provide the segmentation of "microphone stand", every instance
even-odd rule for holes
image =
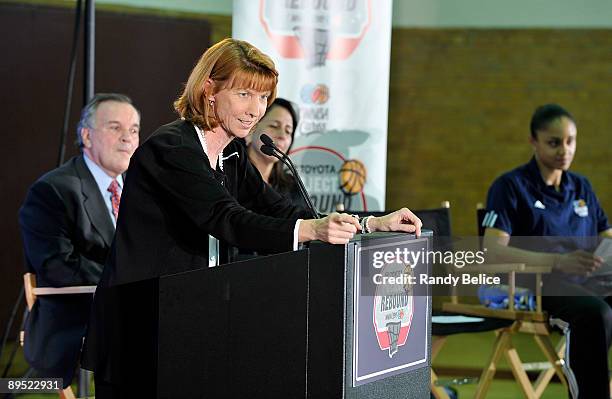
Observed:
[[[264,144],[260,148],[263,153],[267,155],[276,157],[278,159],[290,169],[293,174],[301,194],[304,199],[309,210],[315,219],[319,219],[320,217],[314,206],[310,197],[307,192],[305,187],[294,165],[287,155],[278,149],[267,135],[263,134],[261,137]]]

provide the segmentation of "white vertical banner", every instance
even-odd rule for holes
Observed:
[[[280,74],[278,95],[299,104],[300,120],[291,152],[291,156],[318,210],[322,212],[332,212],[337,204],[343,203],[346,210],[384,210],[385,199],[387,133],[392,0],[233,0],[233,37],[250,42],[272,58]]]

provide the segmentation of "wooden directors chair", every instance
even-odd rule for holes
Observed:
[[[442,311],[434,309],[433,313],[434,319],[432,323],[432,337],[431,360],[432,364],[444,346],[447,341],[449,336],[457,334],[476,333],[488,331],[495,331],[510,326],[513,322],[493,316],[487,316],[481,317],[482,320],[475,322],[451,322],[439,323],[435,321],[436,316],[468,316],[462,312],[452,311],[443,308]],[[440,208],[436,208],[423,210],[418,210],[414,212],[423,222],[423,227],[434,231],[434,249],[439,250],[453,250],[450,211],[450,201],[443,201]],[[436,399],[449,399],[449,396],[444,387],[440,386],[438,377],[433,367],[430,370],[431,376],[430,386],[432,394]],[[451,295],[451,301],[457,302],[456,295]]]
[[[38,296],[49,295],[85,294],[94,294],[95,292],[96,286],[88,286],[54,287],[46,287],[36,288],[36,275],[32,273],[25,273],[23,277],[24,279],[24,288],[26,303],[29,312],[31,310]],[[76,399],[75,395],[70,386],[58,392],[60,398],[65,399]],[[87,385],[85,383],[87,376],[80,373],[79,376],[79,386]],[[20,343],[22,347],[26,338],[25,331],[20,331]]]
[[[565,348],[565,340],[561,340],[556,349],[551,342],[551,322],[547,313],[542,310],[542,274],[552,272],[550,267],[527,267],[523,264],[484,264],[461,269],[461,273],[484,273],[507,274],[508,286],[508,298],[513,298],[516,291],[516,277],[517,273],[534,275],[535,283],[536,309],[533,311],[519,310],[515,308],[513,299],[508,301],[508,309],[491,309],[479,304],[472,304],[460,303],[457,296],[452,296],[450,302],[443,304],[443,310],[479,317],[486,317],[507,320],[510,324],[496,330],[496,338],[492,353],[481,375],[475,398],[484,398],[497,369],[499,361],[505,356],[525,398],[532,399],[540,398],[555,373],[564,386],[569,388],[573,396],[576,387],[573,375],[562,358]],[[519,355],[512,342],[512,337],[520,332],[531,335],[548,362],[548,366],[541,372],[533,385],[526,372],[527,368],[534,368],[521,362]],[[484,228],[480,230],[485,211],[480,210],[478,214],[479,218],[479,232],[484,232]],[[567,326],[559,325],[566,330]]]

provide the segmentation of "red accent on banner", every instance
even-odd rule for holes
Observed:
[[[296,35],[288,36],[276,34],[271,31],[264,17],[264,6],[265,0],[260,0],[259,15],[260,22],[268,36],[279,53],[284,58],[292,59],[299,58],[304,58],[304,53],[301,45]],[[336,37],[330,45],[330,49],[325,59],[334,60],[343,60],[349,57],[357,47],[365,35],[369,28],[371,23],[371,0],[367,1],[367,21],[360,35],[355,38],[350,38]]]

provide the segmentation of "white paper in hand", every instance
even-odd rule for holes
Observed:
[[[591,276],[595,276],[612,275],[612,238],[604,238],[599,245],[596,250],[594,254],[603,258],[604,259],[604,263],[598,270],[591,274]]]

